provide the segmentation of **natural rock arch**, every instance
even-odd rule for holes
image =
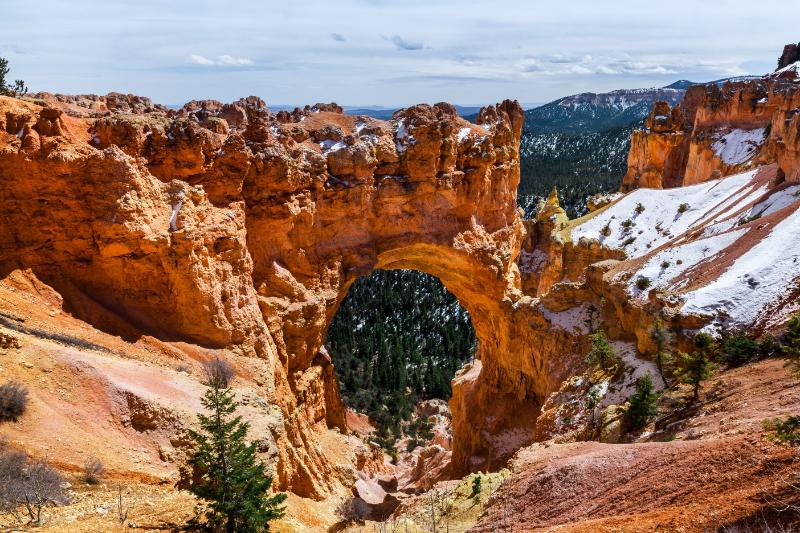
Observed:
[[[2,208],[20,215],[0,225],[0,267],[29,267],[64,295],[74,313],[96,326],[227,349],[265,359],[273,371],[262,390],[283,413],[282,429],[276,427],[278,486],[309,496],[324,497],[341,476],[315,443],[319,431],[344,424],[331,364],[320,351],[327,327],[350,282],[376,268],[411,268],[437,276],[472,315],[483,365],[454,382],[454,472],[491,467],[515,449],[492,439],[518,427],[528,440],[540,405],[557,381],[537,332],[549,329],[523,293],[517,261],[526,231],[516,205],[522,108],[510,101],[481,110],[474,125],[460,118],[450,104],[422,105],[402,110],[388,122],[342,114],[337,105],[323,105],[273,115],[257,97],[225,105],[215,101],[191,102],[177,113],[122,94],[90,102],[41,95],[50,107],[1,98],[0,130],[6,131],[0,162]],[[571,339],[548,333],[550,343]]]

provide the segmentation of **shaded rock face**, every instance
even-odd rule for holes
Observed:
[[[717,177],[733,174],[776,160],[787,181],[800,181],[798,158],[800,147],[800,115],[796,112],[800,102],[800,86],[797,71],[789,69],[755,80],[739,82],[727,82],[721,87],[715,84],[693,86],[688,89],[682,103],[671,109],[665,102],[658,102],[645,123],[646,129],[634,132],[628,159],[628,170],[623,180],[622,191],[628,191],[639,187],[666,188],[695,184]],[[785,66],[796,61],[797,47],[789,44],[778,64]]]
[[[795,62],[800,61],[800,43],[797,44],[789,44],[785,45],[783,52],[781,56],[778,61],[777,71]]]
[[[530,332],[530,306],[521,305],[520,276],[516,261],[525,231],[514,201],[519,178],[518,144],[524,114],[516,101],[482,109],[475,126],[463,120],[449,104],[419,105],[400,111],[389,122],[345,115],[332,103],[275,115],[255,96],[229,104],[197,100],[174,112],[134,96],[68,97],[43,94],[32,102],[0,97],[0,205],[7,216],[0,224],[0,266],[5,274],[16,268],[28,268],[63,295],[66,309],[92,325],[132,340],[145,335],[232,350],[274,362],[273,381],[264,384],[264,393],[280,406],[284,416],[277,475],[280,486],[306,496],[325,497],[337,475],[313,436],[328,427],[346,428],[331,361],[322,348],[326,329],[352,281],[376,268],[419,270],[439,277],[470,313],[479,341],[482,370],[454,394],[454,470],[465,470],[508,458],[514,449],[493,450],[492,434],[522,425],[531,428],[542,399],[558,382],[547,377],[546,353],[537,351]],[[527,414],[520,418],[514,408],[521,405]]]

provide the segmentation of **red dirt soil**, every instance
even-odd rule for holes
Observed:
[[[761,424],[765,418],[796,413],[800,404],[800,383],[791,376],[781,360],[768,360],[719,374],[706,387],[707,395],[694,416],[672,428],[674,440],[666,442],[641,442],[633,444],[607,444],[592,442],[561,444],[539,443],[518,452],[512,463],[512,474],[492,497],[484,517],[472,531],[626,531],[707,531],[768,513],[781,501],[800,502],[800,491],[786,491],[786,483],[800,472],[800,451],[796,448],[774,444],[765,439]],[[775,519],[785,523],[800,516],[788,512]]]

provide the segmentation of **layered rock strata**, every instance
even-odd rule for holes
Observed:
[[[682,102],[671,109],[665,102],[659,102],[645,120],[645,129],[633,132],[628,160],[628,170],[623,180],[622,191],[628,191],[638,187],[667,188],[694,184],[718,177],[737,173],[773,161],[778,162],[782,179],[791,182],[800,181],[800,165],[798,161],[800,146],[800,80],[796,62],[787,63],[794,53],[788,45],[778,71],[761,79],[692,86],[688,89]]]
[[[346,430],[331,361],[322,346],[326,328],[352,281],[376,268],[411,268],[438,276],[471,314],[478,339],[482,370],[454,396],[454,470],[464,470],[506,458],[514,449],[492,450],[492,435],[521,426],[532,427],[542,399],[556,383],[547,378],[546,355],[533,349],[526,317],[520,316],[520,277],[516,261],[525,231],[515,203],[519,172],[518,145],[523,116],[520,106],[508,101],[482,110],[475,125],[465,122],[449,104],[421,105],[400,111],[388,122],[344,115],[337,105],[321,105],[272,114],[261,100],[251,97],[228,105],[214,101],[192,102],[175,112],[134,96],[71,97],[40,94],[33,100],[0,99],[0,206],[8,215],[0,225],[0,263],[5,273],[26,268],[63,296],[65,310],[95,327],[132,340],[145,334],[266,359],[274,370],[262,392],[281,408],[284,420],[277,474],[280,486],[308,496],[323,497],[337,476],[314,437],[331,426]],[[524,408],[522,417],[508,406]]]

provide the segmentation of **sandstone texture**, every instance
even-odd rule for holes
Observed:
[[[114,94],[101,97],[38,94],[30,100],[0,99],[0,204],[9,216],[0,225],[0,265],[4,276],[23,270],[61,296],[66,313],[100,330],[131,341],[144,336],[257,358],[272,372],[262,385],[263,395],[281,410],[283,427],[278,440],[277,485],[305,496],[323,498],[340,478],[315,440],[332,427],[346,432],[345,414],[339,399],[331,361],[321,344],[328,324],[352,281],[375,268],[411,268],[437,275],[471,313],[479,341],[484,370],[456,400],[454,466],[461,471],[492,455],[490,434],[523,424],[532,427],[538,403],[552,385],[542,378],[543,364],[516,330],[526,326],[513,307],[522,297],[516,260],[525,230],[514,202],[519,176],[518,145],[523,115],[520,106],[510,101],[482,110],[475,125],[462,120],[450,104],[422,105],[399,111],[390,122],[343,115],[339,106],[323,104],[273,115],[258,97],[227,104],[214,101],[192,102],[173,112],[139,97]],[[499,403],[484,401],[499,390],[508,405],[527,405],[523,419],[501,409],[477,422],[467,406]]]
[[[760,79],[693,86],[688,89],[682,102],[671,109],[665,102],[659,102],[645,121],[645,129],[633,132],[628,160],[628,169],[621,188],[626,191],[639,187],[667,188],[694,184],[743,171],[768,162],[778,162],[781,180],[800,182],[798,155],[800,147],[800,118],[796,111],[800,103],[800,79],[796,68],[796,45],[789,45],[779,63],[779,70]]]

